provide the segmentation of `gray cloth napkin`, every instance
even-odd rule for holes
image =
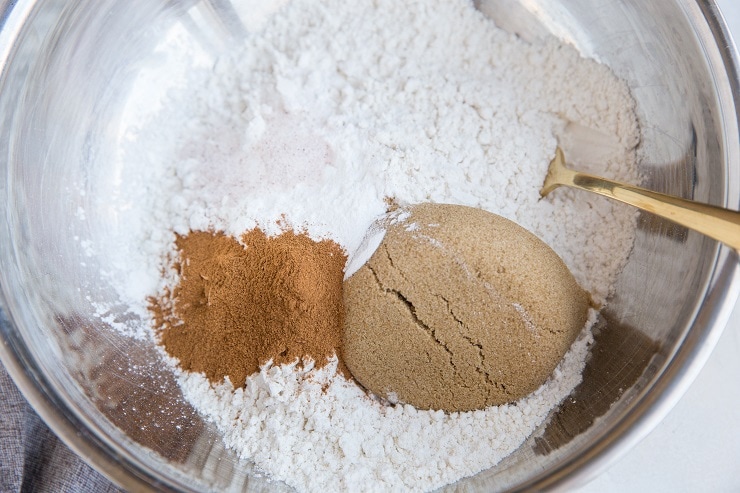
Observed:
[[[0,493],[19,492],[85,492],[117,492],[122,491],[85,463],[60,441],[31,408],[8,375],[4,367],[0,363]]]

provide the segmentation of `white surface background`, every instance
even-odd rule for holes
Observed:
[[[740,303],[735,308],[729,323],[705,367],[679,403],[651,434],[594,480],[576,491],[577,493],[648,492],[740,492]],[[740,0],[717,0],[736,42],[740,44]]]

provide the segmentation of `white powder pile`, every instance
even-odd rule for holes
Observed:
[[[559,137],[575,130],[611,143],[614,153],[591,169],[622,180],[635,180],[633,162],[638,133],[632,100],[626,87],[606,67],[580,57],[576,51],[553,40],[543,45],[530,45],[501,30],[465,0],[358,0],[354,2],[291,0],[236,47],[221,57],[212,69],[193,72],[180,90],[172,91],[154,117],[130,124],[116,193],[105,198],[128,229],[110,245],[94,245],[109,256],[107,276],[131,311],[147,318],[146,298],[178,282],[166,259],[174,250],[174,234],[195,230],[220,230],[237,237],[257,225],[270,234],[286,227],[304,230],[314,238],[332,238],[352,254],[374,219],[386,210],[386,196],[403,203],[443,202],[480,207],[513,220],[538,235],[557,252],[597,302],[603,302],[633,243],[633,211],[599,198],[562,190],[542,201],[538,192]],[[516,404],[452,415],[378,403],[336,373],[331,365],[316,371],[287,366],[266,368],[249,378],[245,388],[234,390],[228,382],[214,388],[201,374],[180,375],[186,398],[224,433],[226,443],[268,475],[304,491],[347,489],[359,485],[371,490],[429,490],[490,467],[517,448],[579,381],[591,335],[587,329],[543,388]],[[135,337],[153,337],[133,324],[120,327]]]
[[[584,331],[545,385],[514,405],[495,406],[479,411],[447,414],[442,411],[420,411],[409,405],[391,406],[369,398],[357,385],[336,374],[336,359],[318,371],[289,365],[264,367],[261,372],[248,378],[244,388],[235,390],[229,381],[213,387],[202,374],[182,374],[179,379],[185,397],[210,418],[223,433],[226,446],[235,448],[243,458],[252,460],[257,467],[301,491],[430,491],[490,467],[514,451],[545,418],[549,410],[563,400],[580,381],[580,375],[591,339],[589,331]]]

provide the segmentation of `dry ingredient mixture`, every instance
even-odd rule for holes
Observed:
[[[501,215],[532,231],[556,251],[596,303],[603,303],[629,252],[634,236],[634,212],[599,197],[564,191],[540,201],[538,191],[559,136],[576,128],[612,144],[590,171],[633,182],[634,149],[640,139],[629,89],[607,67],[580,57],[575,49],[556,40],[532,46],[498,28],[467,0],[358,0],[354,2],[290,0],[275,14],[253,25],[244,41],[203,70],[189,70],[193,62],[209,55],[183,25],[173,26],[169,39],[182,64],[166,74],[188,74],[158,105],[155,114],[129,114],[116,178],[99,190],[103,210],[110,211],[112,235],[84,248],[101,256],[102,272],[131,316],[115,319],[115,307],[99,304],[100,317],[131,337],[155,340],[148,300],[174,292],[181,273],[170,265],[180,239],[199,231],[219,231],[235,240],[258,227],[271,238],[289,229],[303,232],[315,241],[332,240],[352,256],[374,218],[385,212],[387,196],[401,203],[444,202],[478,207]],[[349,490],[359,484],[370,490],[429,491],[492,466],[517,448],[578,383],[592,335],[585,329],[547,381],[536,391],[515,403],[478,411],[448,414],[377,402],[336,371],[336,359],[319,369],[309,363],[265,365],[236,389],[231,381],[216,383],[204,373],[176,370],[185,399],[223,432],[225,443],[267,475],[303,491]]]
[[[346,323],[342,356],[351,373],[364,387],[392,401],[411,404],[420,409],[441,409],[447,411],[467,411],[513,402],[531,393],[545,382],[584,327],[589,309],[589,299],[557,255],[537,237],[504,218],[475,208],[446,204],[425,203],[394,211],[387,220],[386,232],[378,248],[367,263],[346,280],[344,291]]]

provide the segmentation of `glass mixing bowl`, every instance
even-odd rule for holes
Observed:
[[[165,90],[182,75],[171,62],[180,56],[172,33],[202,49],[202,58],[191,63],[211,63],[221,50],[239,38],[253,19],[253,2],[236,0],[0,0],[0,140],[2,181],[0,185],[0,257],[2,361],[31,404],[62,439],[104,474],[128,489],[250,491],[285,488],[252,475],[249,466],[223,447],[218,433],[186,404],[175,381],[149,344],[121,336],[108,325],[115,322],[139,323],[123,306],[97,317],[94,302],[113,300],[114,293],[97,274],[107,261],[104,252],[91,252],[79,238],[102,239],[126,227],[108,207],[96,208],[102,193],[115,192],[121,127],[133,101],[156,109],[156,100],[143,100],[144,88]],[[495,467],[447,488],[458,491],[561,487],[584,481],[632,446],[666,414],[694,378],[720,335],[739,293],[737,253],[702,236],[641,213],[634,249],[596,330],[596,341],[581,386],[517,451]],[[613,1],[490,0],[476,3],[501,26],[531,40],[553,33],[609,66],[628,83],[637,102],[642,135],[639,151],[642,186],[734,209],[740,205],[740,154],[737,101],[740,95],[733,48],[715,3],[709,0]]]

